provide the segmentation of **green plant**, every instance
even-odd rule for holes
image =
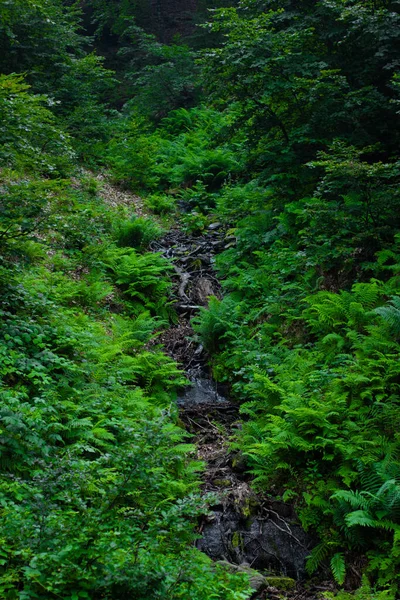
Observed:
[[[151,135],[143,120],[131,118],[130,119],[116,120],[115,125],[116,133],[107,146],[106,153],[106,158],[108,163],[111,167],[114,179],[119,182],[134,190],[145,189],[153,189],[157,186],[159,179],[158,175],[155,170],[156,160],[160,142],[159,137],[155,134]]]
[[[174,197],[170,195],[164,194],[155,194],[149,196],[145,198],[145,204],[154,214],[159,215],[166,216],[175,214],[176,210],[176,201]]]
[[[71,169],[74,156],[71,146],[71,139],[59,126],[50,109],[52,102],[47,96],[33,94],[21,75],[4,75],[0,75],[0,141],[1,145],[0,156],[5,166],[14,169],[22,169],[52,177],[58,177],[66,175]]]
[[[208,217],[197,210],[194,210],[189,213],[186,213],[182,218],[182,223],[183,229],[187,232],[191,234],[200,235],[206,228],[209,222]]]
[[[145,250],[151,242],[161,236],[161,227],[152,220],[148,218],[133,216],[130,221],[124,221],[117,224],[115,234],[117,241],[117,245],[121,247],[131,247],[140,250]]]
[[[144,310],[150,310],[153,314],[168,315],[168,301],[167,294],[171,286],[170,282],[166,277],[172,268],[169,262],[158,253],[137,254],[134,250],[124,248],[118,249],[109,249],[105,260],[114,274],[115,283],[121,287],[135,313],[139,313]]]
[[[60,180],[52,181],[19,178],[16,172],[11,171],[2,174],[2,192],[0,200],[0,239],[5,243],[11,243],[19,238],[32,239],[49,229],[52,223],[51,205],[55,197],[65,189],[66,183]]]
[[[96,196],[99,191],[101,188],[101,184],[99,180],[92,176],[89,175],[82,177],[81,181],[82,189],[86,192],[91,196]]]
[[[328,592],[323,592],[323,598],[327,600],[391,600],[395,597],[393,593],[390,589],[382,590],[377,590],[373,588],[367,578],[363,576],[362,586],[354,592],[340,591],[336,593]]]

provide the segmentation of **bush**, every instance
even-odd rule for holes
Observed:
[[[147,208],[157,215],[165,215],[165,216],[174,214],[176,211],[176,201],[174,197],[170,195],[164,194],[154,194],[146,197],[144,201]]]
[[[161,236],[161,228],[152,220],[148,218],[133,216],[131,220],[122,222],[116,225],[115,230],[115,234],[117,241],[117,245],[120,247],[130,247],[142,251],[146,249],[152,241]]]
[[[0,75],[0,157],[5,166],[44,175],[48,177],[61,177],[71,172],[74,155],[71,145],[71,139],[59,126],[54,116],[49,109],[52,104],[51,100],[43,95],[35,95],[30,92],[30,86],[26,84],[23,77],[19,75]]]
[[[107,146],[105,158],[111,168],[113,177],[115,181],[124,185],[135,191],[143,189],[150,190],[156,188],[159,180],[156,170],[156,158],[159,151],[160,140],[157,134],[151,134],[145,121],[131,118],[115,121],[116,133]]]
[[[123,291],[128,304],[136,315],[148,309],[153,315],[169,316],[168,308],[169,304],[167,294],[172,284],[167,278],[168,273],[172,270],[171,264],[158,253],[147,253],[143,255],[137,254],[134,250],[120,249],[115,248],[108,251],[105,260],[114,275],[114,281]]]

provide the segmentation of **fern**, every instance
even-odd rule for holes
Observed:
[[[369,511],[363,510],[358,510],[348,513],[346,516],[346,524],[350,527],[358,526],[367,527],[375,527],[377,522],[371,515]]]
[[[134,250],[118,249],[115,248],[108,251],[106,260],[115,275],[115,282],[121,286],[127,296],[133,300],[138,299],[139,313],[146,309],[150,310],[154,314],[158,314],[165,317],[168,314],[166,308],[168,305],[167,294],[171,287],[171,283],[167,277],[172,268],[171,264],[158,253],[148,253],[143,255],[137,254]]]
[[[358,508],[360,507],[364,509],[368,508],[369,503],[367,498],[365,498],[362,492],[356,491],[355,492],[351,491],[344,490],[340,490],[333,495],[331,499],[343,500],[347,503],[354,508]]]
[[[339,585],[343,585],[345,580],[346,572],[346,566],[344,557],[343,553],[336,553],[331,559],[330,564],[332,573],[336,581]]]
[[[375,280],[370,283],[357,283],[352,286],[352,293],[354,294],[356,301],[360,303],[366,310],[371,310],[375,307],[379,300],[383,292],[383,288],[381,283]]]
[[[321,542],[313,548],[307,560],[306,565],[307,572],[310,574],[314,573],[318,568],[328,557],[336,545],[334,542]]]
[[[397,339],[400,335],[400,296],[396,296],[391,299],[389,306],[378,307],[374,311],[375,313],[380,315],[384,321],[388,326]]]

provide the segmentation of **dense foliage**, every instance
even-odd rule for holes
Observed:
[[[222,301],[213,300],[198,322],[197,330],[214,357],[214,376],[230,383],[242,403],[244,425],[234,445],[244,454],[259,489],[273,491],[296,503],[303,526],[319,533],[321,541],[308,560],[310,573],[328,559],[337,582],[344,583],[347,566],[366,554],[369,562],[366,570],[374,584],[398,587],[399,566],[399,387],[398,185],[399,181],[397,79],[399,40],[399,17],[397,4],[354,2],[285,3],[241,1],[237,9],[220,10],[211,28],[225,31],[226,43],[204,55],[205,79],[213,105],[232,122],[226,133],[209,143],[213,150],[228,144],[242,168],[231,170],[217,193],[207,194],[208,205],[232,230],[237,244],[220,255],[216,263],[227,293]]]
[[[196,516],[208,511],[207,500],[198,493],[200,463],[193,460],[193,448],[185,431],[177,425],[176,391],[187,383],[183,374],[157,343],[157,335],[173,315],[170,305],[169,262],[148,250],[148,245],[160,232],[160,226],[148,218],[136,218],[134,205],[109,203],[100,179],[77,165],[78,156],[96,164],[108,141],[113,152],[111,112],[104,104],[103,93],[112,85],[113,75],[102,67],[102,59],[83,50],[87,42],[78,31],[79,13],[57,1],[11,2],[1,4],[0,149],[1,156],[0,187],[0,289],[0,423],[0,597],[9,599],[60,598],[75,600],[79,598],[216,598],[247,599],[247,579],[226,573],[194,548]]]
[[[198,321],[197,330],[212,356],[215,378],[231,383],[233,391],[242,402],[243,429],[234,446],[244,454],[259,490],[276,493],[296,503],[303,526],[318,533],[321,540],[308,561],[310,573],[327,560],[339,584],[345,581],[346,568],[367,555],[370,582],[397,587],[399,565],[398,544],[399,537],[398,358],[398,232],[399,134],[398,97],[399,17],[396,3],[320,2],[282,3],[248,1],[216,12],[209,31],[223,35],[225,40],[218,48],[205,50],[199,60],[206,89],[202,107],[174,110],[146,140],[159,149],[150,166],[155,180],[146,184],[178,194],[192,210],[183,219],[192,231],[201,230],[213,219],[224,222],[228,230],[229,248],[217,258],[217,267],[226,291],[223,301],[213,299]]]
[[[191,460],[192,446],[176,422],[175,394],[185,377],[155,343],[157,334],[174,316],[169,299],[169,263],[146,248],[160,233],[160,224],[137,216],[130,207],[105,205],[99,181],[77,163],[109,169],[112,181],[145,195],[145,204],[163,220],[175,214],[178,199],[187,212],[181,216],[182,227],[195,234],[217,220],[226,228],[226,247],[215,263],[225,291],[223,300],[212,298],[195,322],[195,331],[210,354],[215,379],[229,383],[240,404],[244,424],[232,444],[244,457],[257,489],[294,503],[302,525],[320,538],[308,561],[309,573],[328,565],[340,586],[349,572],[364,577],[356,598],[394,598],[400,589],[399,339],[400,335],[399,109],[400,5],[390,0],[244,0],[233,2],[200,3],[210,22],[171,41],[171,30],[162,32],[149,2],[106,2],[95,0],[85,3],[84,21],[75,3],[58,0],[10,0],[0,5],[1,309],[1,595],[6,598],[248,598],[243,580],[211,568],[208,560],[192,548],[194,534],[188,523],[207,508],[196,487],[200,465]]]

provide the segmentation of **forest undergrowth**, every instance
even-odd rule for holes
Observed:
[[[246,599],[250,594],[246,578],[227,573],[193,548],[193,523],[208,507],[198,491],[201,465],[193,459],[191,440],[177,424],[176,393],[185,383],[185,376],[155,342],[161,331],[176,320],[171,295],[172,264],[148,248],[176,219],[192,237],[218,221],[226,232],[226,242],[214,265],[224,291],[223,299],[212,297],[193,323],[197,338],[208,351],[215,380],[228,385],[240,405],[243,423],[231,444],[244,459],[256,490],[294,503],[301,525],[320,539],[306,563],[310,574],[329,567],[339,587],[337,598],[388,599],[399,597],[400,548],[399,355],[400,319],[399,142],[400,3],[389,0],[337,0],[205,2],[209,22],[166,45],[158,41],[148,4],[89,1],[83,7],[63,0],[12,0],[0,4],[0,109],[1,373],[0,594],[8,599],[61,598],[129,598]],[[142,196],[144,206],[158,217],[152,220],[126,203],[102,201],[99,179],[86,171],[109,172],[112,182]]]

